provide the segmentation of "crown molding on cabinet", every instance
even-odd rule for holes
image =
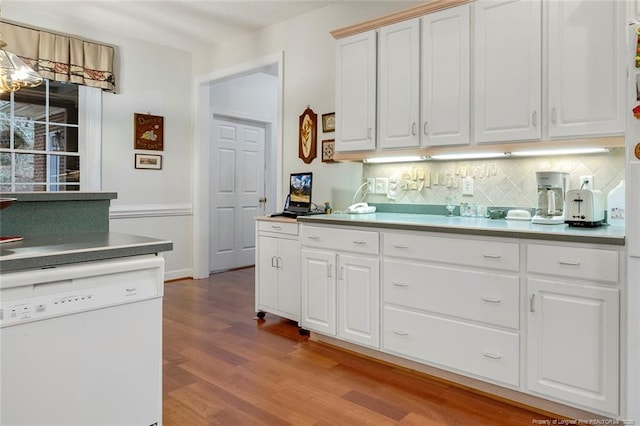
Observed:
[[[367,31],[380,28],[388,25],[407,20],[445,9],[476,1],[474,0],[435,0],[430,2],[408,9],[391,14],[386,16],[339,29],[329,32],[336,39],[342,38]]]
[[[562,140],[552,140],[497,144],[467,145],[448,147],[417,148],[413,149],[381,150],[362,151],[352,152],[338,152],[334,154],[334,161],[348,161],[357,162],[367,159],[380,157],[409,156],[420,156],[431,157],[435,155],[452,154],[497,152],[509,153],[515,151],[532,150],[539,150],[579,148],[617,148],[625,146],[625,140],[624,136],[613,136],[609,137],[604,137]]]

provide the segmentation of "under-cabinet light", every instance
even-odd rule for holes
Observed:
[[[387,163],[408,162],[413,162],[424,161],[429,159],[429,157],[423,156],[399,156],[397,157],[376,157],[362,160],[365,163]]]
[[[469,152],[467,153],[445,154],[439,154],[429,157],[433,160],[466,160],[479,159],[498,158],[505,157],[505,152],[477,152],[473,153]]]
[[[610,152],[611,150],[608,148],[600,148],[602,147],[595,148],[591,147],[587,148],[560,148],[556,149],[534,150],[529,150],[517,151],[505,153],[508,156],[545,156],[566,155],[570,155],[589,154]]]

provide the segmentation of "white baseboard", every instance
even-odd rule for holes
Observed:
[[[184,279],[193,277],[193,269],[182,269],[184,270],[165,271],[164,278],[165,281],[169,281],[173,280]]]

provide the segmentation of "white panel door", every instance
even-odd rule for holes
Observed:
[[[338,268],[338,336],[347,340],[372,347],[378,348],[380,336],[379,323],[379,262],[377,258],[360,257],[340,254]]]
[[[421,101],[422,145],[428,146],[468,144],[470,140],[470,64],[469,5],[463,5],[427,15],[422,19],[421,58]]]
[[[255,261],[255,217],[264,213],[264,206],[259,200],[264,197],[265,161],[265,128],[251,123],[229,119],[214,118],[212,122],[212,140],[210,177],[211,181],[210,214],[210,271],[218,271],[252,265]]]
[[[303,328],[335,336],[336,330],[336,254],[331,252],[303,249],[301,253],[301,279],[302,289],[301,324]]]
[[[527,339],[527,389],[560,402],[564,400],[590,409],[618,415],[619,357],[619,289],[570,284],[539,279],[528,279],[529,305]]]
[[[576,0],[572,1],[549,1],[544,4],[548,7],[549,37],[549,76],[548,83],[550,124],[549,133],[551,137],[622,134],[625,128],[625,107],[626,65],[623,57],[625,29],[624,10],[625,2],[617,1],[601,1]]]
[[[378,126],[379,130],[379,148],[392,148],[415,147],[419,146],[419,112],[420,32],[420,23],[419,18],[383,27],[379,31],[379,82],[378,86],[379,114]]]
[[[335,145],[336,151],[348,151],[371,150],[376,148],[376,37],[376,31],[369,31],[364,33],[337,40],[336,47],[336,135]]]
[[[479,142],[496,142],[541,139],[540,117],[541,97],[541,49],[542,43],[541,26],[541,2],[537,0],[479,0],[474,3],[475,10],[474,55],[474,141]]]

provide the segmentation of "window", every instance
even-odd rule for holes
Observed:
[[[101,90],[93,88],[45,80],[44,84],[35,88],[25,88],[13,93],[0,93],[0,192],[65,191],[73,191],[99,189]],[[91,139],[93,147],[87,146]]]

